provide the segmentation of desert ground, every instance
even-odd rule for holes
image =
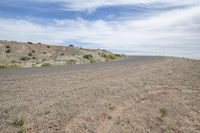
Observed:
[[[38,68],[24,68],[4,69],[0,70],[0,133],[83,133],[200,133],[200,61],[196,60],[186,59],[171,57],[162,57],[135,56],[103,63],[59,66],[54,66]]]

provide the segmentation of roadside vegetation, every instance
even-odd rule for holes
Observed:
[[[45,63],[40,66],[44,67],[53,66],[49,63]]]
[[[91,54],[86,54],[88,55],[85,55],[82,57],[90,61],[90,63],[96,63],[96,59],[95,61],[93,57]]]
[[[109,53],[111,54],[105,54],[101,55],[102,57],[106,59],[106,61],[112,60],[120,58],[126,58],[127,56],[123,54],[115,54]]]
[[[0,64],[0,69],[6,69],[11,68],[20,67],[20,64],[18,63],[12,63],[8,64]]]
[[[76,64],[76,60],[70,59],[71,60],[67,60],[66,59],[65,64]]]

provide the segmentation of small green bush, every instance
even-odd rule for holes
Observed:
[[[123,58],[128,57],[124,54],[116,54],[114,55],[118,58]]]
[[[114,55],[116,54],[103,54],[102,57],[106,58],[108,60],[113,60],[117,58],[118,57]]]
[[[67,60],[66,59],[65,64],[76,64],[76,60],[70,59],[72,60]]]
[[[7,68],[7,65],[3,64],[0,64],[0,69],[4,69]]]
[[[30,42],[27,42],[27,43],[32,45],[34,43]]]
[[[92,59],[94,57],[92,55],[88,54],[86,55],[84,55],[83,58],[88,59]]]
[[[17,127],[19,127],[18,133],[25,133],[26,131],[25,125],[25,121],[24,118],[20,117],[16,118],[13,124]]]
[[[12,51],[9,49],[8,49],[4,52],[9,53]]]
[[[168,113],[167,108],[160,108],[159,113],[160,111],[161,116],[160,117],[161,119],[165,117],[165,115],[166,117]]]
[[[28,56],[33,56],[33,54],[31,53],[29,53]]]
[[[14,59],[10,62],[13,63],[20,64],[22,62],[20,60]]]
[[[19,133],[25,133],[26,131],[26,130],[25,126],[21,126],[18,132]]]
[[[45,63],[40,66],[45,67],[51,66],[51,64],[49,63]]]
[[[13,68],[21,66],[17,63],[13,63],[11,64],[0,64],[0,69]]]
[[[14,124],[16,126],[22,127],[25,123],[25,122],[24,118],[20,117],[19,117],[15,119]]]
[[[20,58],[21,61],[25,61],[30,60],[30,58],[26,56]]]
[[[122,54],[115,54],[109,53],[111,54],[103,54],[100,56],[106,58],[106,61],[111,60],[113,60],[119,58],[123,58],[128,57],[126,55]]]
[[[8,45],[6,46],[4,47],[6,48],[10,48],[10,46]]]
[[[94,60],[92,55],[88,54],[86,55],[84,55],[83,58],[87,59],[91,62],[89,63],[96,63],[96,60]]]
[[[116,104],[112,102],[109,102],[108,107],[111,111],[112,110],[116,109]]]

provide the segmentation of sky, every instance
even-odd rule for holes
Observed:
[[[184,57],[189,58],[200,59],[200,0],[0,0],[0,40],[10,40],[26,42],[29,41],[60,45],[64,45],[73,44],[77,46],[91,48],[100,48],[109,50],[118,53],[122,53],[132,55],[160,55]]]

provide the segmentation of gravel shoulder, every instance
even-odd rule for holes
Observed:
[[[141,133],[200,133],[200,61],[168,57],[156,57],[134,56],[126,59],[122,59],[103,63],[91,64],[73,65],[39,68],[26,68],[8,69],[0,70],[0,133],[8,133],[22,131],[30,133],[81,133],[85,132],[90,133],[130,133],[134,132]],[[15,123],[18,119],[24,122],[20,125]]]

